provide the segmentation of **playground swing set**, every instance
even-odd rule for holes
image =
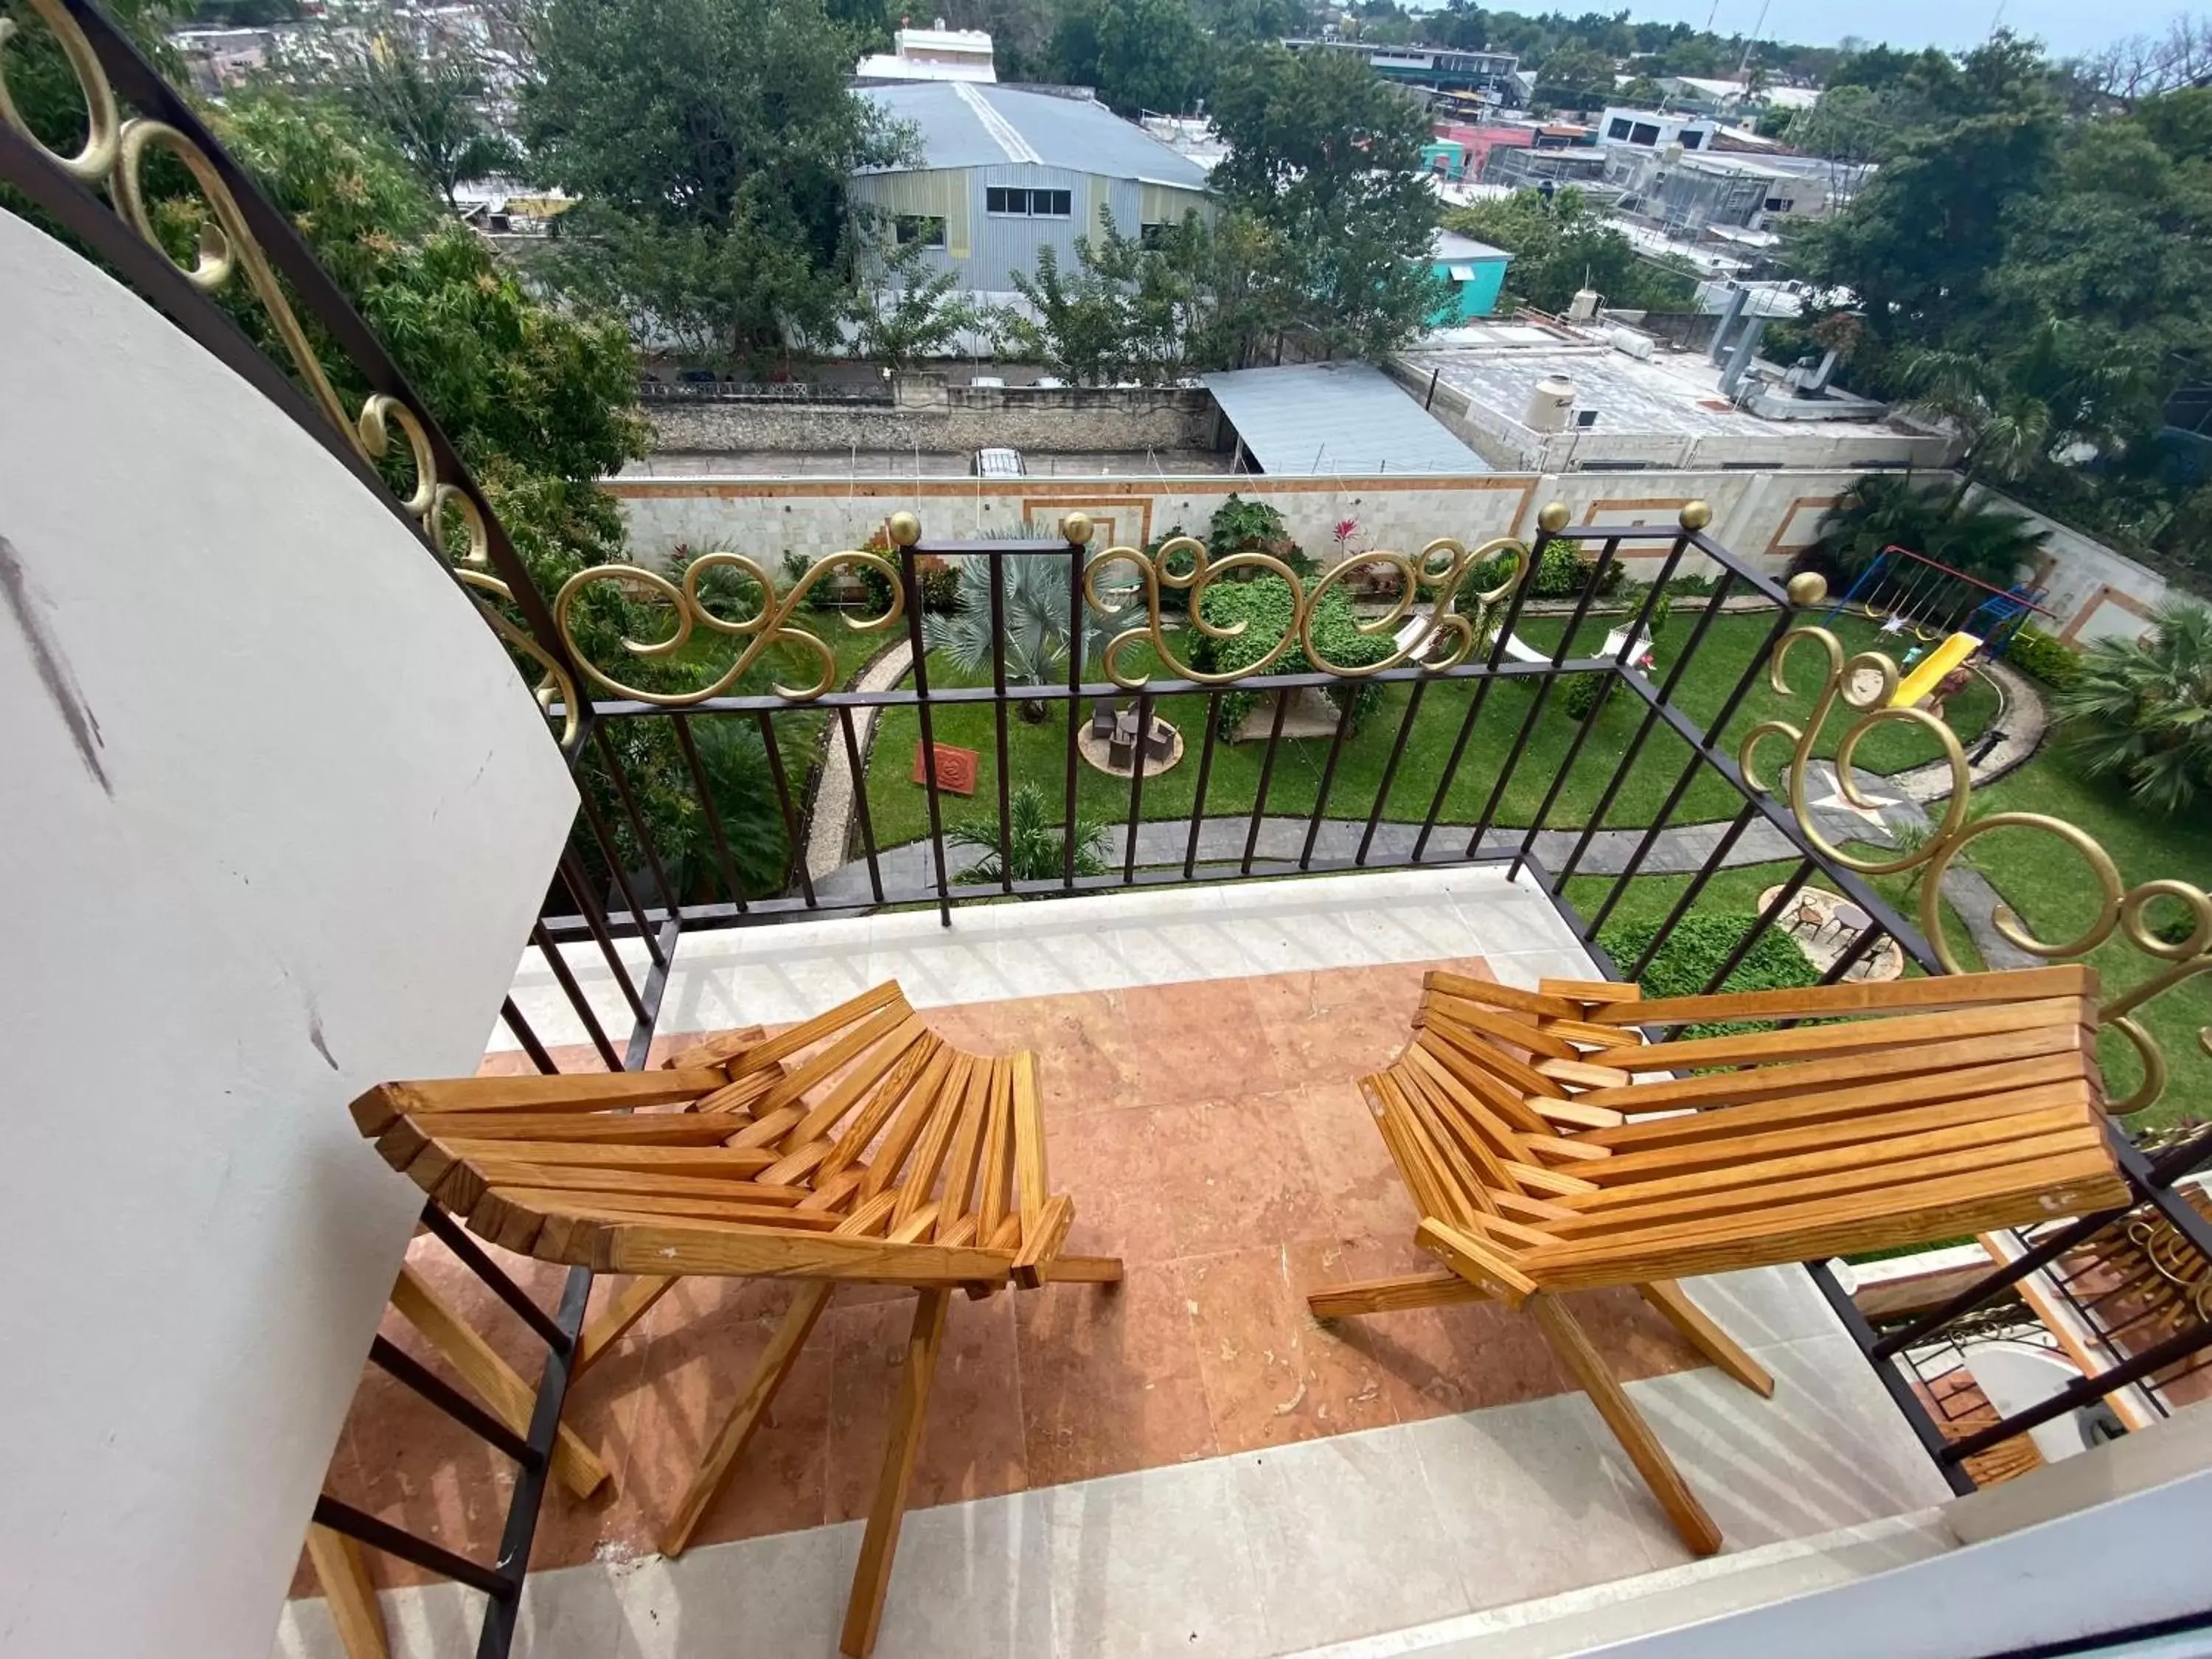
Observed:
[[[2022,583],[2004,589],[1895,544],[1887,545],[1824,614],[1824,623],[1852,610],[1880,622],[1883,633],[1907,635],[1912,641],[1901,659],[1906,671],[1890,702],[1893,707],[1915,707],[1934,695],[1949,675],[1978,653],[2000,659],[2030,617],[2056,617],[2041,602],[2048,590]]]

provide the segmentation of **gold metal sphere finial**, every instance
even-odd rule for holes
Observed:
[[[1092,521],[1088,514],[1079,512],[1070,512],[1063,516],[1059,522],[1059,530],[1063,538],[1072,545],[1087,544],[1093,533]]]
[[[1711,521],[1712,513],[1709,503],[1702,500],[1693,500],[1686,503],[1680,511],[1679,521],[1683,530],[1695,532],[1706,528]]]
[[[1802,571],[1789,579],[1785,590],[1792,604],[1802,608],[1808,608],[1819,605],[1827,595],[1827,585],[1825,578],[1817,571]]]
[[[891,542],[898,547],[911,547],[919,543],[922,532],[919,518],[914,513],[902,511],[891,514],[887,522],[887,532]]]
[[[1571,519],[1571,508],[1565,502],[1554,501],[1547,504],[1540,509],[1538,517],[1539,526],[1547,533],[1555,534],[1567,527]]]

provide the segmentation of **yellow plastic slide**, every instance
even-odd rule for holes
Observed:
[[[1936,690],[1945,676],[1979,649],[1984,642],[1979,637],[1963,632],[1951,634],[1903,678],[1891,701],[1891,707],[1909,708],[1921,703]]]

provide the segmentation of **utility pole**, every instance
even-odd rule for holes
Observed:
[[[1742,80],[1747,73],[1749,64],[1771,3],[1771,0],[1763,0],[1753,27],[1747,40],[1747,44],[1739,65],[1738,80]]]

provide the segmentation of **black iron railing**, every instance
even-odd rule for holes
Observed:
[[[1708,536],[1701,508],[1671,532],[1566,527],[1565,509],[1547,509],[1532,549],[1437,543],[1418,557],[1359,556],[1396,573],[1396,611],[1371,624],[1363,659],[1334,659],[1310,629],[1334,578],[1300,580],[1269,556],[1244,559],[1245,572],[1285,578],[1305,668],[1271,672],[1286,657],[1181,659],[1194,634],[1171,610],[1236,572],[1203,565],[1203,549],[1099,550],[1078,516],[1055,541],[942,543],[895,520],[883,553],[842,554],[780,584],[760,567],[722,555],[720,599],[643,570],[588,571],[556,594],[537,592],[483,497],[371,331],[192,114],[88,0],[27,0],[42,23],[76,40],[100,156],[64,159],[0,122],[0,179],[311,431],[410,523],[443,562],[450,519],[475,522],[457,574],[545,695],[583,804],[531,939],[603,1066],[644,1066],[683,934],[902,905],[931,906],[946,926],[963,905],[1138,887],[1488,865],[1540,888],[1605,972],[1635,978],[1651,959],[1615,963],[1600,936],[1693,795],[1718,789],[1735,806],[1657,935],[1691,913],[1752,835],[1783,848],[1790,872],[1705,988],[1717,989],[1816,878],[1866,918],[1825,973],[1837,981],[1890,944],[1924,972],[1943,971],[1941,951],[1723,744],[1813,589],[1790,592]],[[2103,1364],[2056,1399],[1961,1439],[1948,1439],[1900,1358],[2020,1282],[2146,1216],[2197,1261],[2212,1264],[2212,1224],[2173,1186],[2212,1158],[2212,1131],[2149,1155],[2114,1127],[2133,1208],[2057,1226],[1926,1316],[1876,1333],[1825,1264],[1809,1271],[1934,1458],[1962,1491],[1966,1457],[2130,1382],[2167,1379],[2212,1345],[2212,1318],[2172,1318],[2142,1341],[2119,1333]],[[478,1562],[331,1498],[316,1512],[326,1525],[487,1593],[480,1656],[507,1652],[592,1278],[576,1269],[548,1313],[444,1217],[424,1219],[546,1344],[534,1414],[519,1436],[389,1345],[370,1358],[520,1468],[496,1560]],[[266,358],[149,235],[109,205],[127,149],[101,113],[110,99],[171,129],[198,159],[216,216],[268,305],[303,309],[370,395],[361,410],[343,409],[319,368]],[[602,580],[625,585],[646,623],[726,641],[742,654],[709,694],[629,684],[569,637],[570,587]],[[1162,817],[1168,787],[1139,758],[1123,778],[1118,854],[1090,870],[1081,846],[1090,723],[1102,701],[1128,706],[1139,757],[1163,708],[1192,711],[1178,739],[1197,748],[1188,805]],[[975,830],[1000,865],[994,880],[969,882],[950,823],[938,722],[986,710],[993,783]],[[990,622],[988,673],[971,684],[934,680],[926,617],[939,566],[976,566]],[[1066,562],[1059,667],[1030,684],[1008,660],[1014,560]],[[834,632],[854,616],[910,654],[903,683],[849,690],[801,601],[844,578],[874,592],[819,624]],[[869,800],[870,753],[887,720],[911,718],[919,744],[926,831],[892,847],[879,841]],[[1596,840],[1646,757],[1670,749],[1685,757],[1659,805],[1586,914],[1575,897]],[[1729,600],[1766,606],[1764,640],[1708,714],[1685,708],[1680,694]],[[1585,573],[1548,655],[1513,647],[1530,612],[1528,568],[1557,545],[1572,550]],[[1669,582],[1693,558],[1718,575],[1701,615],[1656,678],[1636,660]],[[1316,692],[1335,698],[1309,806],[1269,812],[1285,765],[1310,761],[1289,728],[1293,701]],[[1271,699],[1251,799],[1220,805],[1228,716],[1252,699]],[[1405,700],[1371,786],[1346,781],[1366,689],[1404,685]],[[1585,636],[1626,550],[1648,555],[1652,583],[1622,605],[1623,643],[1592,652]],[[1424,708],[1462,685],[1467,704],[1433,776],[1408,769]],[[1017,869],[1018,787],[1042,790],[1058,838],[1041,871]],[[817,881],[808,856],[828,775],[844,769],[850,827],[828,840],[840,873]],[[408,501],[393,497],[362,428],[398,426],[418,460]],[[611,1020],[593,1006],[569,951],[600,959],[622,1006]],[[1053,760],[1017,777],[1015,726],[1041,714]],[[555,1054],[511,1000],[501,1016],[534,1065],[556,1071]],[[1140,629],[1158,658],[1149,679],[1099,647]],[[1614,702],[1638,712],[1625,744],[1599,727]],[[1528,767],[1543,787],[1533,813],[1507,809]],[[772,672],[795,656],[808,683],[777,690]],[[1479,807],[1454,805],[1456,785],[1486,775]],[[1572,726],[1563,749],[1531,756],[1562,721]],[[1495,774],[1471,772],[1470,750],[1498,756]]]

